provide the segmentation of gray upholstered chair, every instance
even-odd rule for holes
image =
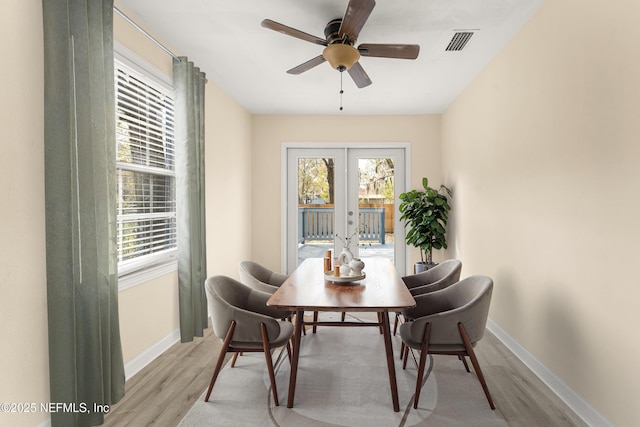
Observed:
[[[289,277],[275,272],[253,261],[242,261],[239,265],[239,271],[241,282],[254,289],[273,294],[278,288]]]
[[[279,405],[271,352],[275,348],[285,346],[290,356],[290,342],[294,329],[291,323],[276,320],[287,316],[287,313],[265,305],[271,294],[252,289],[229,277],[223,276],[215,276],[207,279],[205,285],[209,312],[211,316],[214,334],[223,341],[216,366],[205,398],[207,402],[223,363],[224,357],[227,352],[236,352],[230,366],[234,366],[238,352],[264,352],[272,389],[275,405]]]
[[[461,261],[454,259],[449,259],[428,270],[416,274],[403,277],[402,279],[409,290],[414,297],[445,288],[459,281],[462,267]],[[405,320],[411,320],[413,317],[410,310],[405,310],[402,314]],[[396,318],[394,324],[394,335],[396,334],[400,313],[396,313]]]
[[[462,265],[461,261],[454,259],[450,259],[440,263],[434,267],[428,270],[412,275],[403,277],[403,281],[413,296],[419,295],[441,289],[459,281]]]
[[[493,283],[491,278],[484,276],[470,276],[444,289],[420,296],[423,309],[421,316],[401,325],[399,332],[405,346],[403,352],[403,369],[405,369],[408,357],[409,348],[419,350],[420,354],[414,402],[414,408],[417,409],[424,373],[427,354],[457,355],[463,362],[468,372],[469,370],[465,356],[470,358],[491,409],[495,407],[473,348],[484,335],[492,293]]]
[[[241,282],[250,288],[265,292],[272,294],[285,282],[288,277],[289,276],[274,272],[258,263],[251,261],[242,261],[239,265],[239,271]],[[293,312],[282,312],[287,320],[292,321]],[[306,335],[306,331],[303,327],[303,334]]]

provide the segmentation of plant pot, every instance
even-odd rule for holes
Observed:
[[[414,266],[414,270],[416,274],[430,269],[431,268],[435,267],[437,265],[436,263],[416,262]]]

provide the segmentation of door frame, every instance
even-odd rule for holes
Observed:
[[[288,153],[289,149],[342,149],[346,151],[348,149],[400,149],[404,151],[404,177],[395,177],[396,180],[404,180],[404,185],[405,191],[409,191],[411,183],[411,145],[407,142],[289,142],[281,144],[281,271],[287,272],[288,240],[288,211],[287,207],[288,163]],[[400,215],[397,209],[400,203],[399,194],[395,194],[394,236],[395,241],[399,241],[403,242],[405,248],[404,253],[404,262],[402,266],[396,263],[396,267],[401,275],[409,274],[410,270],[410,247],[405,243],[405,227],[400,221]]]

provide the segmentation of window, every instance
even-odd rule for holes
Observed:
[[[176,244],[176,207],[174,161],[175,157],[174,140],[174,109],[172,90],[117,60],[115,64],[116,129],[117,206],[118,266],[120,276],[139,270],[175,260]]]

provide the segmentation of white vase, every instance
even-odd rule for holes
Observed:
[[[352,275],[351,273],[351,269],[348,264],[341,264],[339,268],[341,277],[347,277]]]
[[[361,259],[357,258],[353,258],[349,265],[351,267],[351,271],[352,275],[356,276],[360,276],[365,265],[365,264]]]
[[[346,247],[344,248],[343,248],[341,253],[338,256],[338,261],[340,265],[349,265],[349,264],[353,259],[353,255],[347,247]]]

